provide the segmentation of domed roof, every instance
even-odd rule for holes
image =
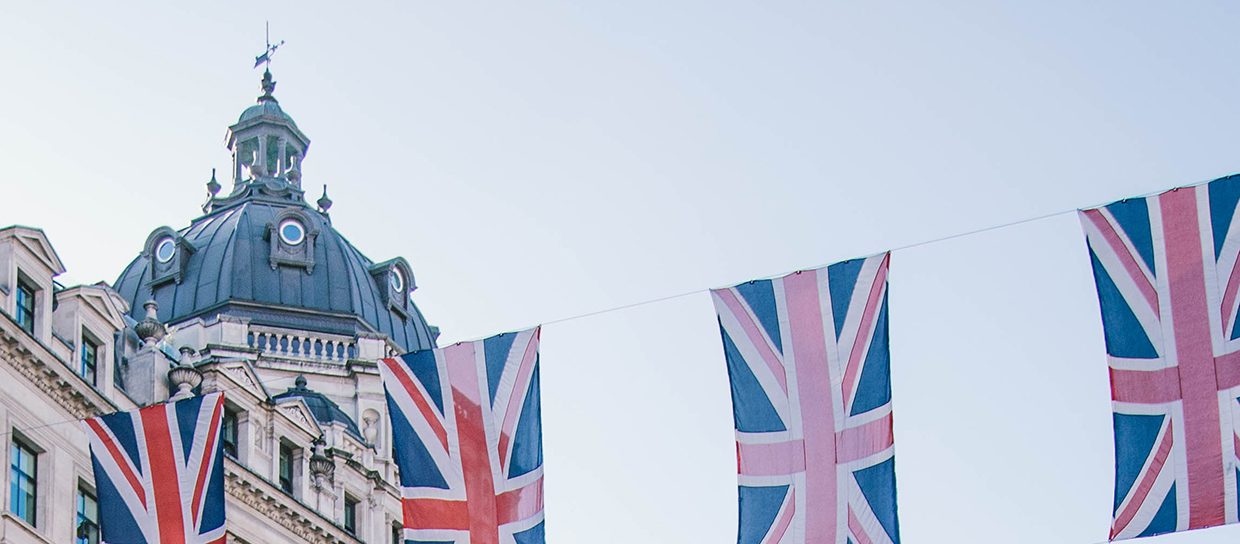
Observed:
[[[346,431],[358,438],[363,438],[355,421],[339,407],[339,405],[322,394],[307,388],[307,382],[304,376],[298,376],[294,387],[272,397],[275,402],[288,398],[300,398],[304,403],[318,422],[329,425],[336,422],[342,423],[345,427]]]
[[[238,120],[239,124],[249,120],[265,117],[272,120],[281,120],[293,125],[295,127],[296,125],[291,116],[285,113],[275,100],[265,100],[249,107],[243,111]]]
[[[333,228],[324,214],[310,209],[298,195],[293,201],[244,196],[192,221],[189,226],[177,232],[164,226],[152,233],[143,252],[129,264],[113,285],[130,304],[133,319],[142,319],[144,301],[156,300],[160,322],[174,324],[197,316],[208,319],[220,314],[245,318],[253,324],[349,336],[382,333],[408,352],[434,347],[434,335],[408,294],[417,286],[403,258],[377,263],[363,254]],[[290,220],[302,228],[285,232]]]

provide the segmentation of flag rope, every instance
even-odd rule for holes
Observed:
[[[1094,208],[1115,202],[1143,198],[1171,190],[1194,187],[1208,183],[1213,180],[1208,180],[1169,189],[1160,189],[1141,194],[1120,199],[1112,199],[1081,208],[1071,208],[978,228],[911,243],[883,250],[882,252],[896,252],[944,242],[1049,219],[1077,212],[1082,209]],[[709,292],[712,288],[700,288],[638,301],[540,322],[523,327],[518,327],[506,330],[522,330],[540,325],[552,325],[663,302]],[[831,261],[784,271],[761,277],[765,279],[777,278],[800,271],[820,268],[836,262]],[[472,340],[462,340],[456,343],[466,342]],[[874,255],[881,252],[874,252],[867,255]]]
[[[1070,213],[1075,213],[1077,209],[1059,211],[997,225],[990,226],[944,236],[938,238],[916,242],[886,250],[892,252],[905,250],[984,233],[987,232],[1052,218]],[[602,309],[541,322],[540,325],[551,325],[600,315],[667,301],[702,293],[710,292],[711,288],[701,288],[625,304],[619,306]],[[823,267],[833,263],[820,263],[820,264],[803,267],[765,276],[762,278],[774,278],[805,270],[810,270]],[[523,330],[530,327],[519,327],[512,330]],[[872,253],[865,256],[878,254]]]

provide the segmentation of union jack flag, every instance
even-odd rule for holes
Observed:
[[[739,491],[739,544],[898,544],[887,320],[888,253],[768,280],[753,281],[711,292],[719,320],[731,386],[738,455]]]
[[[1124,200],[1081,212],[1100,303],[1110,372],[1116,462],[1112,541],[1237,522],[1238,441],[1236,428],[1240,380],[1240,329],[1237,325],[1237,291],[1240,286],[1240,227],[1234,219],[1240,195],[1240,177],[1233,176],[1197,186],[1174,189],[1156,196]]]
[[[382,360],[380,366],[393,428],[396,461],[400,471],[405,541],[414,543],[495,544],[544,544],[543,472],[538,343],[539,328],[523,331]]]
[[[223,544],[225,538],[224,466],[220,435],[224,399],[220,392],[179,401],[83,420],[90,447],[100,517],[101,541],[107,544]]]

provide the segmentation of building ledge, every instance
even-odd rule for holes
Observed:
[[[73,416],[79,418],[85,418],[115,411],[118,406],[72,370],[68,363],[52,352],[50,348],[19,327],[7,314],[0,312],[0,354],[4,360]],[[47,364],[53,360],[60,364]]]
[[[272,483],[239,463],[230,457],[225,458],[225,487],[229,495],[287,530],[294,535],[306,542],[318,544],[361,544],[360,540],[332,521],[324,517],[313,509],[281,490]]]
[[[0,542],[19,544],[38,543],[51,544],[51,540],[41,533],[34,527],[22,519],[9,512],[3,512],[0,517]]]

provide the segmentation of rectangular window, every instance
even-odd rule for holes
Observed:
[[[403,533],[403,529],[401,523],[394,523],[392,526],[392,535],[391,544],[404,544]]]
[[[238,426],[237,413],[233,410],[226,408],[222,418],[221,439],[223,452],[230,457],[237,458],[238,446]]]
[[[35,314],[35,290],[25,283],[19,281],[16,291],[16,313],[15,317],[18,325],[29,333],[33,334],[34,330]]]
[[[95,495],[87,489],[79,487],[77,495],[76,508],[76,544],[98,544],[99,528],[98,504]]]
[[[123,367],[119,363],[117,355],[123,352],[127,341],[125,337],[124,331],[117,331],[113,333],[113,344],[114,348],[112,354],[113,361],[112,368],[113,384],[118,389],[124,390],[124,378]]]
[[[351,534],[356,534],[356,518],[358,501],[347,495],[345,496],[344,513],[344,529]]]
[[[99,348],[98,344],[93,341],[83,331],[81,345],[81,352],[79,374],[88,382],[92,385],[96,385],[97,369]]]
[[[289,494],[293,494],[293,451],[291,447],[281,443],[279,451],[279,485],[282,490]]]
[[[11,447],[10,457],[11,463],[10,486],[10,511],[15,515],[33,526],[36,522],[35,518],[37,494],[37,454],[34,449],[14,438]]]

